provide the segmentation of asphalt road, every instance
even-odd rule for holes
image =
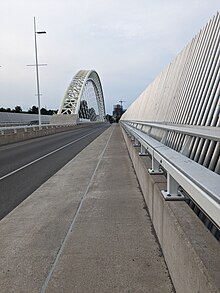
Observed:
[[[0,147],[0,220],[6,216],[11,211],[38,188],[42,184],[54,174],[104,131],[110,125],[102,124],[93,124],[89,125],[79,126],[72,130],[56,134],[12,144],[3,146]]]

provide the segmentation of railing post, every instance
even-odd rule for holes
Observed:
[[[148,169],[148,173],[152,175],[156,175],[163,174],[163,172],[161,168],[160,167],[160,163],[155,159],[154,154],[154,150],[152,150],[152,168],[150,169]]]
[[[139,147],[140,145],[140,144],[137,138],[134,138],[134,142],[133,146],[135,147]]]
[[[162,190],[161,192],[165,199],[166,200],[185,200],[184,196],[183,195],[179,193],[179,185],[177,181],[168,173],[167,174],[167,190]]]
[[[139,153],[139,156],[148,156],[149,154],[144,146],[141,144],[141,149]]]

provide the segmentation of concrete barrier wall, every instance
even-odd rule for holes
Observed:
[[[70,114],[66,115],[60,114],[54,114],[51,118],[51,119],[50,123],[53,124],[65,125],[65,124],[69,125],[70,124],[75,124],[75,125],[77,124],[78,114]]]
[[[147,157],[138,156],[139,148],[133,146],[133,143],[122,128],[124,136],[133,165],[139,181],[154,228],[162,249],[175,289],[178,293],[211,292],[220,292],[220,247],[219,243],[199,219],[196,215],[184,201],[165,201],[161,194],[161,190],[166,188],[166,177],[159,175],[149,175],[147,169],[151,167],[151,160]]]
[[[25,140],[44,136],[56,133],[70,130],[76,127],[76,125],[59,125],[61,126],[55,125],[54,126],[50,125],[52,126],[32,127],[22,128],[6,130],[1,130],[0,135],[0,145],[4,145],[6,144],[13,143]]]
[[[0,127],[4,127],[20,125],[33,125],[30,123],[36,123],[39,119],[39,118],[38,114],[20,113],[4,112],[0,112]],[[42,124],[49,124],[52,116],[50,115],[41,115],[41,120]]]

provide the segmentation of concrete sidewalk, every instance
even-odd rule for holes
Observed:
[[[127,292],[174,292],[170,278],[148,214],[145,208],[145,204],[119,126],[114,124],[49,180],[0,222],[0,284],[1,292],[71,292],[82,293]]]

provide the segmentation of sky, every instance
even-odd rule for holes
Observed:
[[[106,113],[112,114],[113,105],[123,100],[123,107],[127,108],[191,40],[199,31],[220,9],[220,0],[89,0],[0,0],[0,107],[13,108],[18,105],[27,110],[34,105],[37,105],[35,67],[27,66],[35,63],[33,18],[36,17],[37,31],[46,31],[46,34],[37,35],[38,53],[39,63],[45,63],[48,65],[40,67],[41,106],[50,109],[58,109],[66,90],[74,75],[81,69],[96,70],[101,80],[105,99]]]

